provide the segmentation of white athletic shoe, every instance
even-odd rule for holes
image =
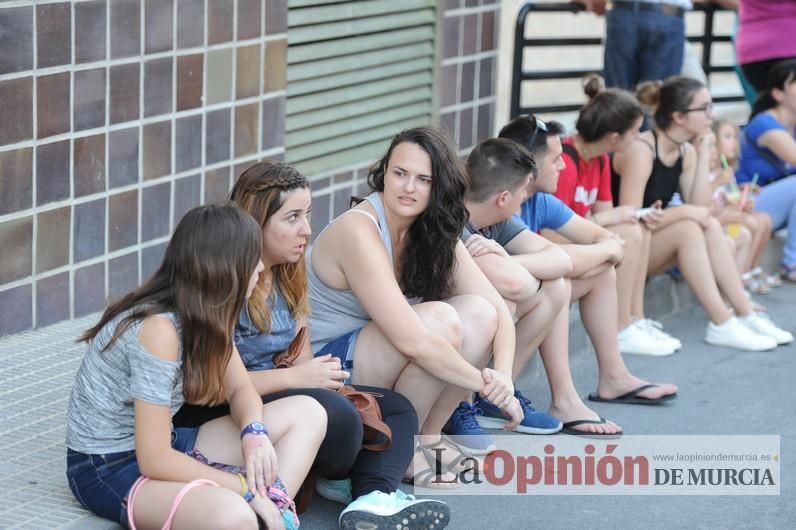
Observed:
[[[641,320],[637,320],[622,330],[618,334],[618,343],[620,352],[626,354],[634,354],[654,356],[667,356],[672,354],[676,351],[672,344],[660,340],[657,336],[653,335],[645,328],[649,327]]]
[[[714,345],[749,351],[764,351],[776,348],[777,342],[774,338],[759,334],[743,324],[736,317],[732,317],[727,321],[721,325],[717,325],[712,322],[708,324],[705,339],[707,343]]]
[[[437,500],[427,499],[417,499],[412,495],[397,490],[389,494],[379,491],[375,491],[359,497],[345,508],[340,515],[339,520],[340,528],[347,530],[394,529],[398,530],[431,529],[444,529],[450,522],[450,510],[446,503]]]
[[[650,334],[655,336],[660,340],[672,346],[675,351],[679,350],[683,347],[681,341],[675,337],[663,331],[663,325],[658,321],[650,319],[643,319],[639,321],[645,326],[645,330],[649,332]]]
[[[737,319],[747,327],[758,334],[767,336],[775,339],[778,345],[790,344],[794,339],[793,335],[789,332],[777,327],[772,321],[761,314],[754,312],[746,316]]]

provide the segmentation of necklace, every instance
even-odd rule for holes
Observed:
[[[679,147],[685,143],[687,143],[685,141],[681,142],[679,142],[673,139],[664,129],[660,129],[660,132],[670,141],[674,144]]]

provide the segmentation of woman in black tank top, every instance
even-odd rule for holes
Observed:
[[[672,77],[664,83],[643,83],[637,94],[643,105],[653,108],[656,129],[645,133],[626,151],[615,156],[613,163],[617,191],[615,198],[621,206],[649,207],[660,201],[661,206],[667,206],[678,189],[685,204],[665,208],[661,215],[641,219],[652,231],[648,275],[655,275],[677,265],[710,318],[705,338],[707,343],[745,350],[766,350],[791,340],[791,336],[754,312],[752,304],[745,294],[733,255],[720,224],[710,213],[711,189],[709,179],[709,148],[701,136],[708,132],[712,119],[712,105],[710,93],[701,82],[686,77]],[[723,301],[722,294],[728,299],[738,317],[734,317]]]

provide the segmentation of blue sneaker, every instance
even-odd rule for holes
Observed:
[[[322,477],[317,477],[315,484],[315,492],[321,497],[334,502],[347,505],[352,502],[352,487],[350,479],[334,480],[326,479]]]
[[[524,417],[522,421],[514,430],[518,432],[529,434],[552,434],[562,430],[562,424],[559,419],[534,409],[530,400],[515,389],[515,396],[518,400],[524,412]],[[478,425],[487,429],[502,429],[508,422],[502,412],[494,405],[485,399],[478,397],[476,403],[480,413],[477,418]]]
[[[492,437],[486,434],[481,427],[476,416],[482,412],[470,402],[462,401],[452,415],[442,430],[452,441],[458,445],[460,450],[470,455],[484,455],[494,451],[497,447]]]

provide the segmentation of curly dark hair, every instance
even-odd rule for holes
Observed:
[[[406,296],[420,298],[424,301],[440,300],[451,296],[454,270],[456,266],[455,248],[463,231],[468,215],[465,205],[465,195],[467,187],[466,172],[455,150],[445,137],[435,129],[427,127],[420,127],[402,131],[394,137],[385,155],[369,169],[368,183],[373,190],[383,192],[385,173],[395,146],[405,143],[412,143],[424,150],[430,156],[432,177],[431,192],[428,207],[414,222],[409,229],[407,243],[399,259],[400,269],[399,285]]]

